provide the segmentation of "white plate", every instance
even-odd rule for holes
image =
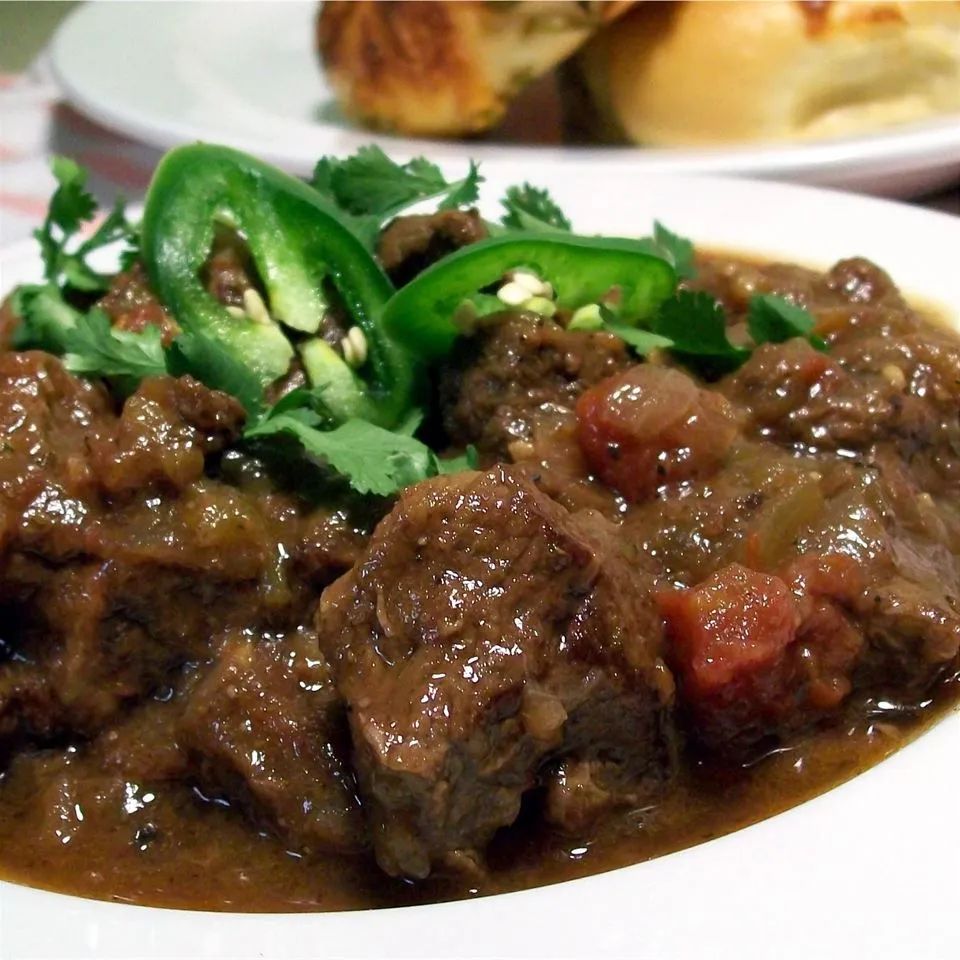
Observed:
[[[337,117],[313,52],[315,3],[130,3],[85,4],[64,23],[52,47],[52,65],[67,97],[79,108],[111,128],[161,148],[196,139],[226,143],[247,150],[299,174],[309,174],[318,158],[325,153],[345,154],[374,139],[399,158],[423,153],[437,160],[474,158],[515,167],[538,162],[565,162],[573,156],[627,169],[634,173],[725,174],[807,182],[892,196],[913,196],[960,179],[960,115],[898,128],[882,134],[799,145],[743,147],[707,150],[553,146],[417,140],[380,136],[352,128]]]
[[[960,860],[957,802],[960,792],[960,713],[953,713],[906,749],[840,788],[751,828],[667,857],[582,880],[478,901],[370,912],[306,915],[202,914],[92,902],[0,883],[0,957],[25,958],[207,957],[212,958],[379,957],[638,957],[654,960],[826,960],[864,956],[874,960],[956,960],[960,955],[960,923],[957,918]],[[523,175],[552,189],[581,230],[626,234],[645,232],[654,217],[703,244],[757,252],[823,267],[846,255],[865,254],[888,268],[904,290],[936,304],[960,331],[960,219],[887,202],[802,187],[732,180],[649,178],[612,174],[581,188],[592,168],[575,164],[565,168],[530,167]],[[39,277],[39,265],[32,244],[19,244],[0,256],[2,288]],[[501,177],[484,184],[487,202],[498,197],[510,178]]]

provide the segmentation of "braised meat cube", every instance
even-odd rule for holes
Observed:
[[[750,406],[750,427],[759,437],[805,449],[868,452],[875,444],[887,442],[910,463],[928,464],[951,480],[956,480],[956,466],[943,452],[960,443],[960,422],[955,414],[960,401],[960,348],[944,336],[917,333],[889,341],[880,337],[865,337],[836,346],[828,355],[817,351],[802,340],[763,345],[724,386],[725,393],[735,402]]]
[[[652,578],[624,561],[607,522],[593,514],[571,515],[518,473],[499,466],[487,473],[467,473],[430,480],[408,489],[374,534],[367,552],[351,572],[325,590],[317,616],[320,639],[348,708],[356,768],[379,863],[390,874],[424,878],[438,862],[482,850],[494,832],[516,819],[522,796],[555,761],[600,759],[614,764],[634,795],[653,792],[672,775],[674,748],[671,713],[673,681],[660,656],[661,626],[652,602]]]
[[[129,269],[115,276],[109,289],[97,304],[108,316],[114,328],[129,332],[138,333],[150,326],[159,328],[164,345],[168,344],[179,334],[179,328],[175,320],[161,303],[152,289],[142,263],[137,262]]]
[[[277,544],[282,524],[261,502],[205,476],[205,459],[237,436],[244,414],[237,402],[188,378],[145,380],[117,415],[103,388],[70,376],[57,359],[41,353],[0,354],[0,429],[4,448],[0,463],[0,595],[7,619],[18,626],[11,643],[17,657],[0,664],[0,736],[42,738],[72,730],[91,736],[128,704],[149,693],[184,660],[206,657],[211,638],[233,625],[289,620],[296,590],[282,581]]]
[[[320,653],[314,635],[302,632],[283,642],[241,637],[225,643],[213,668],[191,695],[179,728],[179,738],[193,758],[200,784],[244,804],[258,820],[266,823],[302,852],[332,851],[353,852],[364,847],[363,824],[352,773],[347,763],[349,740],[342,703],[334,688],[327,663]]]
[[[511,446],[530,442],[538,425],[547,428],[564,419],[572,419],[577,399],[585,389],[631,365],[624,342],[609,334],[566,330],[557,323],[529,314],[517,314],[499,318],[496,324],[459,344],[441,376],[440,395],[444,425],[452,444],[475,444],[482,455],[491,460],[513,459]]]
[[[398,217],[389,224],[380,235],[377,248],[378,258],[395,285],[401,286],[407,283],[423,270],[446,255],[466,245],[487,238],[488,232],[483,220],[476,211],[443,210],[431,215],[413,215]]]

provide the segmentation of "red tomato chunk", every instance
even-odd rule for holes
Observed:
[[[693,589],[662,594],[659,598],[660,608],[668,624],[673,642],[673,654],[688,694],[697,697],[708,697],[734,685],[742,685],[777,662],[794,639],[799,622],[798,606],[782,579],[751,570],[739,564],[730,564]]]
[[[729,402],[718,394],[700,389],[690,377],[674,369],[643,363],[607,379],[582,394],[577,406],[579,444],[590,467],[599,478],[633,502],[650,497],[661,486],[711,474],[721,465],[737,432],[736,416]]]
[[[809,557],[796,562],[783,578],[755,571],[736,563],[723,568],[695,588],[658,594],[658,603],[667,626],[671,665],[679,677],[681,700],[696,738],[712,749],[741,749],[764,738],[807,725],[838,706],[850,691],[849,676],[864,641],[839,603],[853,598],[857,572],[852,561],[837,557]]]

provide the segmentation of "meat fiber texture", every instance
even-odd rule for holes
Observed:
[[[596,514],[570,514],[517,473],[500,466],[485,473],[470,472],[429,481],[407,490],[376,531],[362,561],[324,593],[317,619],[319,637],[349,711],[354,761],[379,863],[390,874],[424,878],[436,864],[477,854],[497,829],[516,820],[524,794],[542,780],[554,779],[560,763],[605,761],[600,790],[610,804],[653,792],[669,778],[674,766],[673,679],[661,659],[661,624],[651,602],[652,579],[623,560],[609,524]]]

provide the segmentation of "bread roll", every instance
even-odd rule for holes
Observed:
[[[578,55],[576,68],[593,101],[599,125],[632,142],[656,145],[705,145],[743,141],[776,141],[844,136],[960,110],[960,2],[889,3],[769,0],[761,2],[715,2],[647,3],[636,6],[616,24],[598,33]]]
[[[326,75],[346,115],[372,127],[413,135],[458,136],[480,133],[496,123],[520,88],[570,55],[598,28],[632,4],[623,2],[328,2],[323,4],[317,22],[317,44]]]

